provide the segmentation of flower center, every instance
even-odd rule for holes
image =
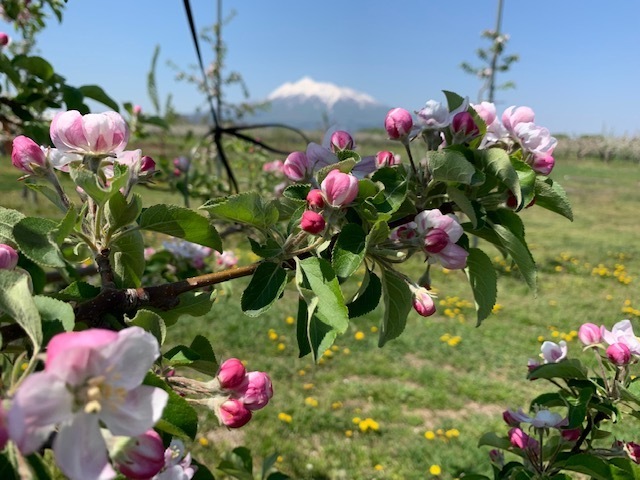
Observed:
[[[107,378],[102,375],[90,378],[80,392],[79,399],[83,407],[84,413],[100,413],[107,402],[123,402],[126,395],[126,390],[122,388],[114,388],[107,382]]]
[[[439,228],[434,228],[425,236],[424,246],[425,250],[429,253],[438,253],[444,249],[449,242],[449,238],[447,233],[443,230]]]

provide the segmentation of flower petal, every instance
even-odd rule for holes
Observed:
[[[100,418],[114,435],[137,436],[152,428],[161,417],[168,400],[168,393],[159,388],[145,385],[141,385],[127,393],[126,398],[109,402],[104,405],[104,409],[99,414]]]
[[[70,424],[62,426],[54,442],[53,448],[58,466],[71,480],[82,480],[91,479],[106,480],[114,478],[116,474],[109,462],[107,448],[101,433],[97,416],[90,414],[81,413],[76,415]]]
[[[446,268],[452,270],[466,268],[468,253],[465,249],[454,243],[450,243],[436,254],[431,254]]]

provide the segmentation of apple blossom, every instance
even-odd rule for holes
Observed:
[[[139,105],[134,105],[132,109],[134,115],[140,115],[142,111],[142,107]]]
[[[416,287],[409,285],[413,295],[413,307],[416,312],[420,315],[426,317],[433,315],[436,311],[435,304],[431,296],[426,288],[422,287]]]
[[[623,366],[629,364],[631,357],[631,353],[629,348],[626,344],[622,343],[614,343],[609,345],[606,351],[607,358],[615,365],[619,366]]]
[[[389,167],[391,166],[398,165],[400,162],[398,158],[390,151],[381,151],[376,154],[375,160],[377,168]]]
[[[318,209],[322,209],[325,205],[324,198],[320,189],[311,189],[307,195],[306,198],[307,203],[310,208]]]
[[[221,267],[227,269],[234,267],[238,262],[238,258],[232,250],[225,250],[221,253],[216,251],[215,250],[214,255],[216,259],[216,264]]]
[[[0,47],[3,47],[9,44],[10,39],[8,35],[4,32],[0,32]]]
[[[273,390],[270,377],[264,372],[254,371],[247,373],[247,383],[238,392],[240,396],[239,398],[247,409],[252,410],[257,410],[266,406],[273,395]]]
[[[480,103],[472,105],[472,107],[475,110],[485,123],[488,126],[492,124],[497,120],[497,116],[495,104],[488,102],[484,101]]]
[[[234,398],[230,398],[220,404],[216,411],[216,413],[220,421],[220,423],[230,428],[240,428],[249,422],[252,417],[252,412],[240,399]]]
[[[521,423],[526,423],[530,421],[531,417],[522,411],[522,409],[517,409],[519,410],[515,411],[508,409],[503,412],[503,419],[507,425],[514,427],[517,426]]]
[[[602,340],[602,333],[600,327],[592,323],[586,323],[581,325],[578,331],[578,337],[581,342],[586,346],[588,346],[600,343]]]
[[[221,387],[225,389],[237,389],[245,386],[248,380],[246,377],[246,369],[240,360],[236,358],[231,358],[222,363],[218,371],[217,377]]]
[[[324,230],[326,223],[322,215],[314,211],[310,210],[307,210],[303,212],[301,219],[300,224],[301,229],[307,232],[315,235],[318,234]]]
[[[164,454],[165,464],[162,471],[152,478],[152,480],[191,480],[196,473],[197,467],[191,465],[191,455],[186,450],[184,444],[180,439],[174,438],[171,442],[170,446],[166,449]]]
[[[190,165],[190,160],[189,158],[184,156],[180,156],[173,159],[173,164],[179,172],[185,172],[189,169]]]
[[[573,428],[571,429],[561,429],[560,432],[563,439],[569,442],[573,442],[577,441],[580,437],[582,433],[582,429],[580,428]]]
[[[281,160],[273,160],[275,161],[268,162],[264,164],[262,168],[263,172],[268,173],[280,174],[283,172],[284,162]]]
[[[25,136],[19,135],[13,141],[13,145],[11,157],[13,166],[28,174],[34,174],[33,166],[45,167],[47,163],[46,156],[44,150],[31,139]]]
[[[310,173],[310,165],[309,160],[306,154],[302,152],[292,152],[285,160],[282,170],[285,175],[291,180],[296,181],[300,181],[306,178]]]
[[[111,478],[115,475],[108,461],[105,442],[100,429],[102,424],[115,436],[137,436],[147,431],[159,420],[168,399],[167,391],[142,384],[143,379],[160,354],[157,339],[139,327],[130,327],[118,332],[96,329],[58,334],[49,341],[44,370],[30,375],[21,383],[14,396],[8,418],[9,435],[24,455],[36,452],[57,427],[58,433],[52,445],[58,466],[70,479]]]
[[[123,151],[129,139],[129,129],[123,118],[117,112],[110,112],[82,115],[75,110],[58,113],[51,122],[50,133],[52,141],[57,149],[65,153],[71,153],[101,157],[108,156],[114,156]]]
[[[10,270],[14,269],[17,265],[19,257],[15,249],[9,245],[5,244],[0,244],[0,269],[5,269]]]
[[[357,197],[358,191],[358,179],[352,175],[344,173],[336,169],[329,172],[321,184],[321,189],[328,204],[334,207],[341,207],[349,204]]]
[[[634,442],[625,442],[623,446],[624,451],[625,451],[631,460],[637,464],[640,463],[640,445]]]
[[[549,154],[544,154],[540,155],[536,155],[531,163],[531,167],[534,171],[543,175],[548,176],[551,172],[555,164],[555,160],[553,156]]]
[[[547,128],[538,126],[533,123],[518,123],[514,129],[513,133],[516,139],[524,151],[533,154],[533,157],[543,157],[552,155],[557,143],[556,138],[551,136]]]
[[[352,137],[347,131],[338,130],[333,132],[330,138],[330,146],[332,151],[335,152],[345,150],[354,150],[354,141]]]
[[[610,332],[603,325],[601,328],[602,337],[607,344],[611,345],[619,343],[625,344],[633,355],[640,355],[640,343],[634,333],[632,325],[630,320],[626,319],[615,324]]]
[[[151,429],[144,433],[135,437],[107,437],[107,443],[110,444],[110,453],[115,469],[130,479],[148,479],[159,473],[165,464],[165,448],[161,437],[155,430]]]
[[[529,423],[536,428],[557,428],[568,424],[568,420],[564,418],[559,414],[551,411],[547,409],[539,409],[534,417],[530,419]]]
[[[557,363],[562,360],[566,358],[568,350],[566,342],[563,340],[557,344],[550,341],[546,341],[542,343],[541,350],[542,355],[545,364],[548,363]]]
[[[419,122],[427,129],[441,129],[448,126],[451,122],[448,108],[435,100],[428,100],[423,108],[416,112]]]
[[[475,136],[479,134],[479,130],[471,114],[466,111],[458,113],[452,118],[451,129],[454,134],[454,137],[458,137],[461,139],[467,139]]]
[[[390,139],[397,140],[404,140],[409,134],[413,126],[413,120],[410,112],[402,108],[394,108],[387,113],[384,124]]]
[[[445,268],[452,269],[460,269],[465,267],[468,254],[466,250],[455,243],[462,237],[463,230],[456,218],[452,215],[444,215],[437,209],[426,210],[418,214],[415,218],[416,227],[418,232],[424,240],[423,250],[428,254],[430,264],[438,260]]]
[[[528,449],[534,452],[538,452],[540,447],[539,442],[535,439],[526,434],[523,430],[518,427],[514,427],[508,431],[509,440],[512,446],[522,449]]]
[[[506,130],[512,133],[514,133],[517,126],[522,123],[529,123],[534,121],[535,115],[531,108],[524,106],[519,107],[515,106],[511,106],[505,110],[502,115],[502,123]]]

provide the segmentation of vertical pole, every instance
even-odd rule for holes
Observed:
[[[498,58],[500,49],[496,47],[495,42],[495,38],[500,35],[501,24],[503,5],[503,0],[498,0],[497,19],[495,31],[493,54],[491,62],[491,69],[489,83],[489,96],[488,101],[494,104],[495,86],[495,79],[497,63]]]
[[[222,17],[222,0],[217,0],[217,22],[215,30],[216,42],[215,46],[216,60],[215,77],[214,81],[215,87],[216,111],[219,122],[222,122],[221,114],[222,98],[221,72],[222,66],[222,32],[221,34],[223,18]]]

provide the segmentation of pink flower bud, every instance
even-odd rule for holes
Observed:
[[[413,306],[416,312],[420,315],[426,317],[433,315],[436,311],[436,307],[432,298],[429,294],[426,288],[421,287],[413,290]]]
[[[551,172],[555,164],[555,160],[553,156],[547,154],[535,155],[531,166],[534,171],[543,175],[548,176]]]
[[[640,445],[636,443],[632,442],[626,442],[624,445],[624,450],[632,461],[636,463],[640,463]]]
[[[352,202],[357,197],[358,191],[358,179],[352,175],[344,173],[338,170],[331,170],[321,184],[321,189],[327,202],[334,207],[342,207]]]
[[[375,160],[377,168],[389,167],[392,166],[397,165],[400,163],[392,152],[388,151],[381,151],[376,154]]]
[[[149,430],[143,434],[129,439],[125,444],[113,457],[114,466],[117,470],[128,478],[133,479],[149,479],[158,473],[165,465],[165,450],[162,439],[158,433],[153,430]]]
[[[9,40],[10,40],[9,36],[4,32],[0,32],[0,46],[5,46],[9,44]]]
[[[0,269],[5,269],[9,270],[13,269],[17,266],[18,260],[18,254],[15,249],[8,245],[4,244],[0,244]]]
[[[154,160],[149,156],[143,156],[141,159],[140,167],[140,171],[143,172],[151,172],[155,171],[156,164]]]
[[[338,151],[347,150],[353,150],[354,146],[354,141],[350,134],[346,131],[338,130],[332,134],[330,139],[331,149],[334,153]]]
[[[97,156],[105,156],[120,153],[124,150],[129,138],[129,129],[121,115],[113,111],[103,113],[82,115],[75,110],[58,113],[51,122],[50,131],[51,138],[56,148],[63,152]]]
[[[217,265],[227,269],[234,267],[238,262],[238,258],[232,250],[226,250],[221,253],[215,252],[216,261]]]
[[[132,110],[134,115],[140,115],[142,111],[142,107],[139,105],[134,105]]]
[[[614,343],[607,348],[606,353],[609,360],[615,365],[621,366],[626,365],[630,362],[631,358],[631,353],[629,348],[626,344],[622,343]]]
[[[539,451],[539,443],[533,438],[528,435],[521,429],[517,427],[515,427],[508,431],[509,440],[512,446],[522,449],[530,449],[534,451]]]
[[[385,120],[385,127],[390,139],[398,140],[402,140],[410,133],[413,126],[413,120],[410,112],[401,108],[394,108],[387,113]]]
[[[499,468],[502,469],[505,460],[504,455],[501,451],[496,449],[491,449],[489,453],[490,462]]]
[[[184,156],[180,156],[173,159],[173,164],[175,168],[179,171],[187,171],[190,165],[190,161],[189,158]]]
[[[541,346],[541,352],[545,363],[557,363],[566,358],[567,357],[568,349],[566,341],[562,340],[557,344],[553,342],[549,341],[545,341]]]
[[[496,108],[493,103],[483,101],[479,104],[473,105],[472,106],[478,114],[483,120],[487,126],[491,125],[497,119]]]
[[[310,210],[306,210],[302,215],[300,225],[302,230],[315,235],[320,233],[324,230],[326,223],[322,215],[314,211]]]
[[[262,168],[263,172],[269,173],[280,174],[283,172],[283,168],[284,164],[281,160],[273,160],[275,161],[265,163]]]
[[[563,439],[569,442],[573,442],[577,441],[582,433],[582,432],[581,428],[575,428],[571,429],[561,429],[560,432]]]
[[[320,209],[324,207],[325,201],[324,203],[324,198],[321,190],[317,189],[311,189],[306,198],[308,206],[312,208]]]
[[[512,409],[508,409],[503,412],[503,419],[507,425],[514,427],[518,426],[523,422],[528,422],[532,419],[520,409],[516,411],[510,410]]]
[[[46,163],[46,159],[45,154],[41,147],[28,137],[20,135],[13,140],[13,147],[11,156],[13,165],[24,172],[30,174],[34,173],[32,165],[44,166]]]
[[[578,333],[578,337],[581,342],[586,346],[597,344],[602,341],[602,337],[601,328],[596,325],[592,323],[585,323],[579,328]]]
[[[246,369],[240,360],[236,358],[231,358],[223,362],[221,365],[217,375],[221,387],[227,389],[237,389],[244,386],[247,380],[246,377]]]
[[[301,181],[308,176],[310,168],[310,163],[307,155],[303,152],[292,152],[285,160],[283,167],[283,172],[291,181]]]
[[[471,114],[466,111],[464,111],[456,114],[453,118],[451,126],[453,133],[466,137],[470,137],[475,136],[479,134],[479,130]]]
[[[525,106],[521,107],[511,106],[505,110],[502,116],[502,121],[503,125],[508,131],[513,132],[518,124],[523,123],[528,123],[534,121],[535,115],[532,109]]]
[[[244,405],[242,401],[236,398],[230,398],[220,405],[217,412],[221,423],[230,428],[239,428],[245,425],[251,420],[252,414],[250,410]]]
[[[273,395],[273,390],[270,378],[265,372],[253,371],[247,374],[247,383],[246,388],[243,389],[240,399],[246,408],[250,410],[257,410],[266,406]]]
[[[424,247],[426,252],[431,253],[438,253],[444,249],[449,242],[449,237],[446,231],[440,228],[434,228],[429,230],[424,240]]]

